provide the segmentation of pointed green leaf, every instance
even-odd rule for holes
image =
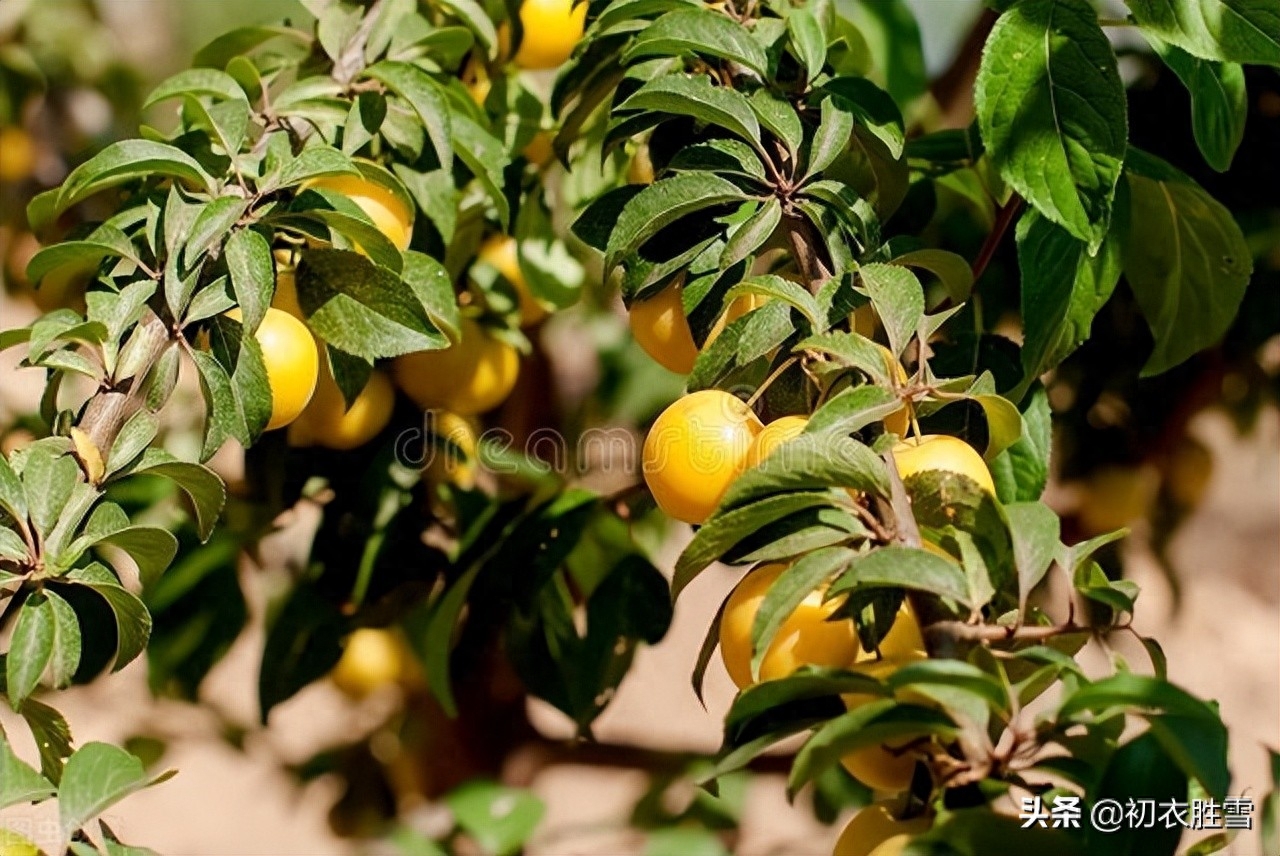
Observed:
[[[149,783],[141,760],[122,749],[105,743],[91,742],[78,749],[66,763],[59,791],[59,817],[63,835],[68,836],[123,798],[145,787]]]
[[[1087,0],[1020,0],[999,18],[987,42],[976,85],[978,118],[985,145],[1005,181],[1040,212],[1095,250],[1106,232],[1127,143],[1126,101],[1113,50],[1097,19],[1097,13]]]
[[[1144,30],[1176,45],[1194,56],[1211,60],[1280,66],[1280,7],[1272,0],[1125,0],[1133,15]]]

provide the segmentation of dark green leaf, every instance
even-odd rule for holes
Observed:
[[[802,7],[791,11],[787,18],[787,28],[792,49],[807,71],[806,83],[815,79],[823,71],[827,52],[826,37],[821,24],[816,16],[808,10]]]
[[[1187,778],[1153,734],[1147,733],[1132,740],[1112,754],[1104,771],[1094,800],[1115,800],[1121,805],[1128,805],[1130,800],[1151,800],[1153,805],[1174,802],[1185,802],[1187,798]],[[1090,856],[1174,856],[1182,833],[1181,827],[1164,828],[1153,822],[1150,826],[1123,824],[1116,830],[1103,830],[1085,823],[1086,846]]]
[[[734,61],[762,75],[768,66],[768,58],[762,46],[753,38],[747,29],[724,14],[704,8],[678,10],[666,13],[640,32],[622,54],[623,63],[629,64],[642,57],[680,55],[686,53],[696,53]]]
[[[1248,109],[1248,99],[1243,68],[1235,63],[1222,63],[1197,58],[1149,33],[1143,33],[1169,68],[1179,77],[1191,96],[1192,128],[1197,144],[1207,163],[1220,173],[1227,170],[1243,137]]]
[[[1155,338],[1155,349],[1142,371],[1143,376],[1158,374],[1181,363],[1201,349],[1219,341],[1236,314],[1252,272],[1252,257],[1241,231],[1229,211],[1190,179],[1159,159],[1132,149],[1125,165],[1130,201],[1129,230],[1123,246],[1123,267],[1126,278]]]
[[[147,450],[139,460],[129,468],[128,472],[136,474],[146,473],[170,479],[188,495],[194,507],[197,526],[202,541],[209,537],[225,503],[226,489],[221,479],[211,470],[203,466],[179,460],[163,450],[153,448]]]
[[[717,176],[706,173],[683,173],[664,179],[644,188],[626,203],[619,214],[609,237],[605,263],[606,273],[611,272],[625,256],[635,251],[658,231],[685,216],[712,206],[743,200],[744,194],[737,186]]]
[[[848,571],[830,587],[829,597],[861,586],[894,587],[923,591],[953,599],[964,604],[969,604],[969,588],[963,569],[957,563],[925,550],[901,546],[888,546],[878,548],[855,560]]]
[[[438,310],[433,283],[437,277],[415,259],[411,285],[355,253],[333,250],[318,250],[305,253],[296,273],[299,301],[311,327],[329,343],[343,351],[370,361],[425,350],[440,349],[450,343],[432,322],[417,289],[432,300],[432,308]]]
[[[622,103],[614,108],[615,114],[634,110],[689,116],[701,122],[725,128],[762,152],[760,125],[745,96],[733,89],[712,85],[709,76],[678,74],[659,76],[648,82]]]
[[[700,528],[682,553],[676,565],[672,586],[673,600],[703,570],[739,542],[762,527],[802,509],[829,504],[830,500],[825,492],[811,491],[783,494],[725,510],[719,510]]]

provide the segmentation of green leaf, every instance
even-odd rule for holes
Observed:
[[[241,229],[234,232],[226,244],[224,251],[232,285],[237,301],[242,311],[242,323],[251,334],[256,331],[270,304],[275,287],[275,272],[269,243],[262,235],[252,229]]]
[[[194,507],[198,533],[202,541],[208,539],[225,503],[226,489],[221,479],[211,470],[201,465],[179,460],[163,450],[153,448],[147,450],[139,460],[128,471],[134,474],[145,473],[169,478],[188,495]]]
[[[859,124],[884,145],[892,158],[897,159],[903,155],[905,140],[904,121],[900,109],[891,96],[866,78],[856,77],[838,77],[824,84],[823,89],[838,97],[844,106],[848,108]]]
[[[890,692],[881,682],[863,673],[824,667],[803,666],[784,678],[756,683],[740,692],[725,716],[724,741],[727,746],[741,745],[762,731],[770,730],[780,711],[802,709],[797,703],[826,698],[833,704],[824,705],[837,714],[845,712],[845,703],[837,697],[843,694],[883,696]],[[802,708],[807,712],[817,713],[817,705]]]
[[[63,598],[46,589],[31,595],[18,612],[6,661],[6,693],[14,710],[18,711],[47,671],[54,686],[60,688],[68,684],[80,657],[80,629],[74,612]]]
[[[1051,447],[1051,416],[1047,393],[1043,386],[1038,385],[1023,407],[1021,435],[1017,442],[989,462],[1000,501],[1008,503],[1039,500],[1048,481]]]
[[[149,783],[141,760],[121,748],[100,742],[90,742],[78,749],[66,763],[59,791],[59,817],[63,835],[68,836],[123,798],[145,787]]]
[[[986,147],[1004,180],[1041,213],[1096,250],[1106,232],[1127,143],[1126,97],[1112,49],[1097,20],[1097,13],[1086,0],[1020,0],[999,18],[987,42],[976,84],[978,120]]]
[[[642,856],[731,856],[717,833],[710,829],[674,826],[654,829],[648,832]]]
[[[1268,851],[1274,851],[1280,849],[1280,754],[1273,750],[1268,750],[1270,765],[1272,785],[1272,791],[1265,799],[1262,806],[1261,829],[1262,847]]]
[[[509,163],[500,141],[478,124],[456,111],[452,116],[452,138],[457,156],[480,182],[495,210],[499,225],[505,229],[510,219],[509,205],[504,190],[504,171]]]
[[[794,53],[807,70],[806,83],[813,81],[823,71],[827,51],[826,36],[818,19],[812,12],[802,7],[789,11],[786,22],[790,44]]]
[[[56,794],[56,788],[49,780],[25,763],[14,753],[5,737],[0,734],[0,810],[18,803],[38,803]],[[0,833],[0,845],[5,842]]]
[[[199,457],[200,461],[207,461],[218,451],[229,437],[247,438],[248,432],[227,372],[214,356],[202,351],[192,351],[191,358],[196,367],[205,407],[205,423],[202,446]]]
[[[896,103],[906,105],[925,92],[928,82],[921,31],[911,7],[903,0],[878,0],[872,3],[859,3],[852,6],[852,19],[871,54],[874,68],[882,76],[885,87]]]
[[[22,706],[20,713],[30,729],[41,760],[41,774],[56,785],[61,781],[64,762],[72,753],[72,745],[70,729],[64,717],[56,710],[34,699],[28,698]]]
[[[16,519],[25,520],[28,515],[26,497],[21,481],[10,465],[5,455],[0,452],[0,508]]]
[[[81,476],[81,471],[74,458],[51,444],[45,443],[31,446],[22,471],[22,480],[30,521],[41,537],[49,535]]]
[[[1162,746],[1154,734],[1148,733],[1131,740],[1113,753],[1102,773],[1095,800],[1116,800],[1121,805],[1128,805],[1130,800],[1152,800],[1154,804],[1187,801],[1187,777]],[[1154,823],[1149,826],[1123,824],[1115,831],[1098,829],[1092,824],[1085,824],[1086,852],[1103,856],[1174,856],[1182,833],[1181,827],[1163,828]]]
[[[924,309],[923,287],[912,272],[901,266],[875,263],[864,265],[859,269],[859,277],[871,300],[874,307],[884,326],[890,342],[890,349],[895,357],[901,355],[916,332],[923,317]]]
[[[71,571],[64,579],[90,588],[107,603],[115,617],[117,646],[117,654],[111,671],[118,671],[131,662],[146,649],[152,625],[151,616],[143,602],[136,596],[121,586],[110,573],[97,564]],[[172,538],[166,530],[154,530]],[[178,547],[174,539],[174,552]]]
[[[833,597],[861,586],[892,587],[923,591],[952,599],[970,606],[969,586],[964,571],[958,563],[922,549],[894,545],[878,548],[855,560],[849,569],[830,588],[828,596]]]
[[[1243,68],[1237,63],[1222,63],[1197,58],[1149,33],[1143,32],[1149,43],[1186,87],[1191,97],[1192,128],[1197,144],[1207,163],[1220,173],[1227,170],[1243,138],[1248,110],[1248,98]]]
[[[199,184],[209,192],[213,193],[213,180],[197,162],[183,151],[170,145],[138,139],[115,142],[71,172],[51,202],[39,204],[39,198],[31,203],[28,210],[33,229],[42,229],[61,213],[82,200],[102,190],[134,179],[158,175],[170,176]]]
[[[194,263],[200,255],[216,244],[220,244],[247,209],[248,201],[235,196],[224,196],[200,207],[199,212],[186,237],[183,253],[183,262],[186,270],[191,270]]]
[[[154,582],[169,566],[177,553],[178,545],[176,537],[166,529],[147,526],[128,526],[100,539],[98,543],[111,545],[127,553],[137,566],[140,580],[144,587]]]
[[[753,38],[747,29],[724,14],[704,8],[674,10],[663,15],[639,33],[622,54],[622,62],[629,64],[642,57],[661,56],[676,56],[686,53],[696,53],[734,61],[762,75],[766,73],[768,58],[763,47]]]
[[[74,266],[76,271],[94,272],[103,259],[110,257],[126,258],[138,263],[138,253],[127,235],[112,227],[103,224],[84,240],[59,242],[40,250],[28,263],[26,273],[28,281],[37,286],[51,272],[65,266]]]
[[[1015,405],[1007,399],[997,394],[979,394],[971,397],[982,407],[987,420],[989,439],[984,455],[985,459],[992,460],[1018,440],[1022,432],[1021,416]]]
[[[292,187],[320,177],[336,175],[350,175],[357,176],[362,175],[354,162],[341,152],[326,145],[314,145],[304,149],[295,157],[289,158],[273,185],[282,188]]]
[[[1273,0],[1125,0],[1143,30],[1169,42],[1202,59],[1253,64],[1280,65],[1280,10]]]
[[[893,393],[880,385],[866,384],[841,391],[827,400],[811,415],[804,433],[826,433],[840,435],[847,435],[898,411],[903,405]]]
[[[701,122],[721,127],[740,137],[763,154],[760,125],[746,97],[734,89],[713,85],[707,75],[676,74],[659,76],[648,82],[614,109],[615,115],[631,111],[649,111],[693,118]]]
[[[842,105],[837,99],[828,97],[821,101],[821,120],[809,146],[806,178],[819,175],[834,162],[847,145],[852,134],[854,125],[854,117],[848,104]]]
[[[740,296],[751,295],[761,295],[786,304],[799,310],[815,331],[822,328],[822,312],[815,298],[804,288],[796,283],[779,276],[770,274],[762,274],[745,280],[732,287],[724,296],[724,304],[728,305]],[[739,233],[748,229],[755,218],[753,217],[731,238],[721,259],[722,266],[728,266],[726,259]],[[777,200],[770,200],[761,211],[767,210],[771,204],[777,209]],[[775,225],[779,215],[773,218]]]
[[[415,260],[410,284],[354,253],[335,250],[314,250],[304,254],[296,272],[299,301],[311,327],[330,344],[347,353],[372,361],[424,350],[433,350],[449,346],[448,340],[432,322],[417,290],[435,277],[420,260]],[[439,301],[432,298],[433,288],[425,288],[423,292],[438,313]]]
[[[748,97],[750,105],[761,125],[778,139],[793,158],[803,143],[805,129],[794,107],[790,101],[765,86],[752,91]]]
[[[1036,856],[1094,856],[1098,851],[1083,849],[1079,838],[1063,830],[1032,827],[1022,828],[1023,821],[1016,817],[997,813],[984,806],[950,812],[928,832],[914,839],[905,854],[946,852],[958,856],[990,856],[1003,853],[1032,854]],[[920,848],[929,846],[946,850],[931,849],[927,851]],[[1086,806],[1084,825],[1089,826]],[[1143,856],[1157,856],[1153,853],[1143,851]]]
[[[957,729],[951,718],[938,711],[910,704],[900,704],[888,699],[866,703],[843,715],[831,720],[818,729],[797,753],[788,780],[788,794],[794,794],[804,784],[854,750],[893,741],[907,742],[927,735],[953,736]]]
[[[210,68],[193,68],[179,73],[170,77],[153,90],[142,105],[144,110],[166,99],[185,96],[200,96],[226,100],[247,100],[245,93],[233,78],[225,72]]]
[[[117,435],[106,458],[106,474],[110,476],[129,464],[149,446],[159,431],[159,422],[149,410],[142,409],[129,418]]]
[[[752,678],[758,681],[760,667],[782,625],[809,595],[829,580],[833,575],[847,567],[856,555],[852,550],[842,547],[832,547],[818,550],[805,556],[788,566],[768,589],[753,619],[751,630],[752,657],[750,666]]]
[[[28,559],[30,551],[22,537],[14,530],[0,525],[0,558],[9,559],[15,561],[22,561]],[[10,578],[6,575],[0,578],[0,583],[8,582]]]
[[[851,438],[812,434],[803,434],[786,444],[787,455],[772,455],[759,465],[740,476],[730,487],[720,505],[721,512],[741,506],[767,495],[787,491],[803,491],[835,487],[846,488],[888,496],[889,484],[884,462],[865,445]]]
[[[826,492],[811,491],[772,496],[728,510],[718,510],[698,530],[677,561],[672,584],[673,601],[699,573],[745,538],[767,525],[803,509],[830,504]]]
[[[957,254],[945,250],[926,248],[905,253],[892,259],[892,264],[925,270],[936,276],[953,303],[958,304],[968,301],[973,283],[973,272],[967,260]]]
[[[297,42],[309,41],[309,35],[298,28],[281,26],[248,26],[234,29],[215,38],[197,52],[192,61],[193,67],[222,68],[233,58],[249,53],[266,42],[278,37],[285,37]]]
[[[234,395],[237,436],[246,447],[255,442],[267,425],[273,409],[273,401],[261,346],[255,337],[247,334],[242,324],[226,315],[214,317],[208,328],[212,353],[227,374]]]
[[[1054,559],[1059,544],[1060,522],[1055,512],[1042,502],[1017,502],[1004,507],[1008,519],[1019,586],[1019,609],[1025,611],[1028,596],[1046,574]]]
[[[1088,338],[1093,318],[1109,298],[1118,281],[1120,273],[1120,243],[1108,236],[1095,256],[1091,255],[1088,246],[1036,211],[1028,211],[1019,222],[1016,233],[1022,292],[1021,301],[1025,341],[1021,353],[1026,385],[1058,365]]]
[[[696,172],[678,174],[655,183],[641,190],[624,205],[609,236],[605,262],[606,275],[616,268],[622,258],[638,249],[660,230],[685,216],[712,206],[739,201],[744,198],[743,192],[735,185],[712,174]]]
[[[444,800],[459,825],[485,852],[494,856],[512,856],[522,851],[545,813],[545,805],[538,797],[527,791],[480,780],[473,780],[455,789],[445,796]]]
[[[477,561],[461,575],[445,592],[431,611],[423,642],[427,655],[424,665],[430,689],[446,713],[452,717],[457,716],[457,705],[452,691],[450,665],[453,641],[457,623],[467,602],[467,596],[484,564]]]
[[[452,123],[446,99],[439,85],[428,75],[416,66],[406,62],[384,60],[365,69],[364,75],[381,82],[406,101],[417,115],[432,142],[438,161],[444,169],[450,169],[453,161]]]
[[[1235,316],[1252,273],[1252,257],[1242,233],[1229,211],[1206,193],[1198,184],[1157,158],[1133,149],[1125,165],[1130,201],[1129,228],[1123,247],[1123,270],[1155,339],[1155,347],[1142,372],[1143,377],[1158,374],[1180,364],[1196,352],[1219,341]]]

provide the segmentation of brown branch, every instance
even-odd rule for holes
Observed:
[[[810,292],[816,294],[825,282],[831,278],[832,274],[818,254],[816,237],[811,225],[802,215],[789,214],[784,217],[794,258],[806,281],[806,285]]]
[[[375,0],[365,11],[360,27],[344,47],[341,54],[335,61],[331,76],[345,88],[350,88],[354,80],[365,67],[365,49],[372,30],[376,23],[384,0]]]
[[[938,640],[980,642],[1041,641],[1061,635],[1082,632],[1089,632],[1089,628],[1076,624],[1072,619],[1062,624],[1049,626],[1005,626],[982,624],[970,624],[959,621],[943,621],[934,623],[924,628],[925,635]]]
[[[975,284],[981,278],[993,257],[1009,227],[1023,207],[1023,199],[1015,193],[1004,206],[998,211],[993,229],[988,235],[981,248],[973,266],[973,279]]]

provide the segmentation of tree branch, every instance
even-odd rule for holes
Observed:
[[[1015,193],[997,213],[995,224],[985,240],[973,265],[973,277],[975,284],[982,276],[998,248],[1009,227],[1023,207],[1023,199]]]
[[[788,214],[784,219],[791,244],[793,256],[806,281],[806,285],[810,292],[816,294],[825,282],[831,278],[832,274],[818,254],[816,235],[811,225],[802,215]]]
[[[1090,628],[1079,625],[1071,619],[1062,624],[1049,626],[1005,626],[982,624],[970,624],[959,621],[943,621],[934,623],[924,628],[925,637],[932,637],[937,640],[955,642],[963,641],[976,642],[1041,641],[1061,635],[1082,632],[1090,632]]]

